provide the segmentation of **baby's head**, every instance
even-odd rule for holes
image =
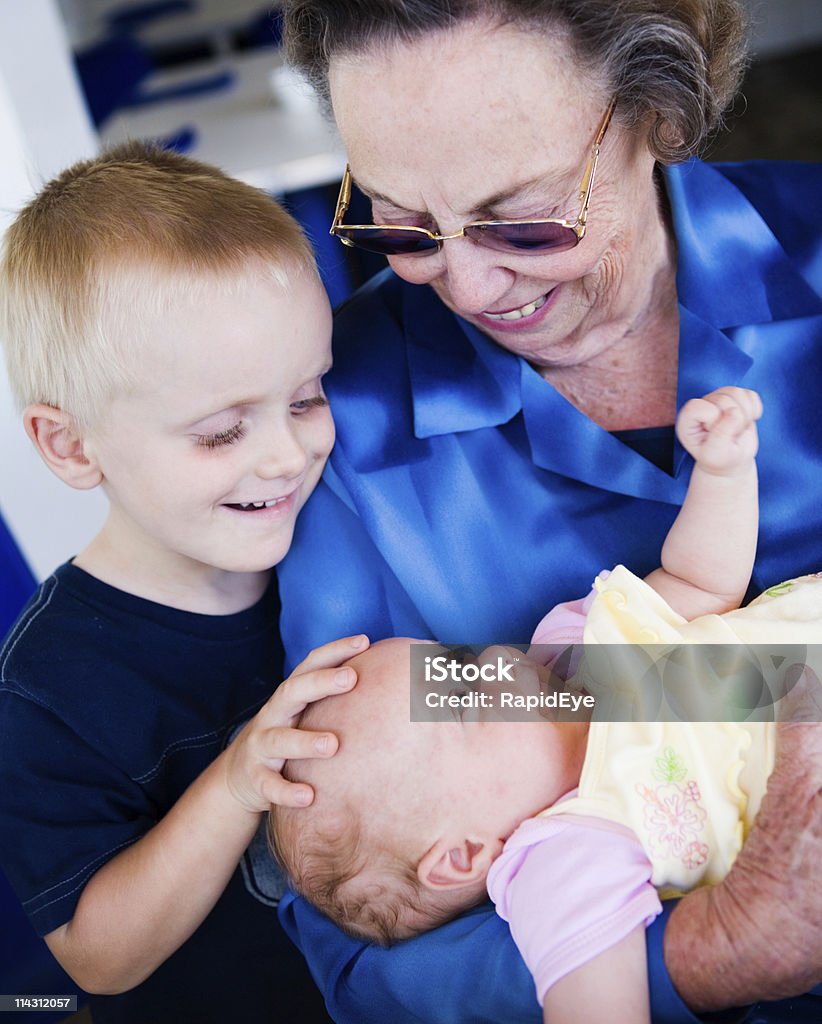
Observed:
[[[70,168],[52,181],[23,209],[7,232],[0,270],[0,339],[5,347],[10,381],[31,440],[50,469],[73,488],[103,486],[113,510],[108,520],[125,564],[160,574],[208,571],[266,573],[288,551],[296,516],[321,475],[335,433],[320,381],[331,364],[331,313],[309,246],[297,223],[265,193],[180,155],[131,142]]]
[[[309,808],[273,808],[268,822],[273,849],[296,889],[347,932],[387,945],[435,927],[485,899],[485,877],[505,841],[522,820],[538,812],[576,784],[586,729],[569,723],[494,721],[455,713],[452,721],[411,721],[410,645],[418,641],[396,639],[380,642],[350,662],[359,676],[353,691],[309,705],[301,721],[302,727],[336,732],[341,746],[333,758],[288,762],[285,774],[290,780],[310,783],[316,796]]]

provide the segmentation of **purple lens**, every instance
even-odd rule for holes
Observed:
[[[387,256],[398,255],[422,255],[437,251],[438,243],[422,230],[415,230],[408,228],[363,227],[340,225],[335,233],[355,247],[371,252]]]
[[[497,251],[533,253],[566,251],[576,246],[580,240],[572,228],[553,222],[512,222],[513,223],[467,225],[464,234],[480,245]]]

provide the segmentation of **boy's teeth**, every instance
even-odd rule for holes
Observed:
[[[546,294],[519,308],[500,314],[488,313],[483,314],[488,318],[494,320],[503,320],[508,321],[515,320],[532,315],[538,309],[542,307],[547,299],[547,294]]]
[[[260,502],[242,503],[238,503],[238,507],[244,510],[255,510],[272,507],[286,500],[284,496],[279,498]]]

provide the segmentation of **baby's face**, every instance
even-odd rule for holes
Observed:
[[[239,280],[194,280],[171,291],[169,301],[149,306],[134,339],[141,363],[135,387],[113,399],[104,418],[104,428],[92,433],[88,445],[100,464],[119,529],[121,556],[160,578],[197,586],[218,573],[262,572],[280,561],[290,546],[296,516],[317,482],[333,443],[335,429],[320,384],[331,363],[330,341],[331,321],[328,300],[316,276],[294,271],[285,287],[253,263]]]
[[[362,810],[363,822],[382,839],[393,836],[409,859],[422,856],[437,838],[502,843],[522,820],[545,808],[577,783],[587,727],[570,723],[493,721],[459,715],[448,721],[411,721],[411,644],[418,641],[394,639],[380,642],[350,662],[358,674],[358,683],[350,693],[322,701],[311,713],[307,727],[335,731],[341,741],[338,753],[330,760],[305,762],[299,776],[315,786],[317,810],[345,798]]]

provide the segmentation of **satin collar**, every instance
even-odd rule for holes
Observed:
[[[721,384],[741,381],[752,359],[719,331],[726,328],[822,312],[818,298],[794,268],[775,236],[746,197],[715,168],[698,161],[663,169],[678,249],[677,285],[681,316],[680,336],[688,341],[680,346],[678,404]],[[558,424],[581,442],[580,434],[600,430],[529,368],[525,361],[501,348],[459,317],[460,341],[454,337],[452,316],[429,288],[404,290],[404,320],[408,328],[408,352],[413,394],[416,437],[423,438],[500,425],[522,411],[533,428],[554,424],[550,435],[556,437]],[[531,437],[536,462],[568,472],[567,460],[547,452],[537,433]],[[603,441],[618,456],[626,447],[611,437],[616,447]],[[451,336],[455,341],[444,347],[440,339]]]
[[[424,439],[504,425],[522,413],[534,463],[541,467],[598,487],[607,479],[609,489],[626,494],[672,502],[681,501],[686,481],[678,478],[686,456],[680,446],[675,446],[673,478],[584,416],[519,357],[503,349],[445,307],[430,288],[407,285],[387,273],[377,283],[402,309],[416,438]],[[742,383],[758,348],[755,333],[774,320],[822,312],[820,300],[804,280],[752,203],[715,167],[694,161],[663,170],[678,248],[677,284],[680,310],[678,404],[725,384]],[[359,471],[368,472],[393,462],[384,446],[393,444],[390,423],[385,428],[359,432],[348,445],[348,456]],[[372,380],[368,389],[390,390],[403,374],[400,365],[385,365],[383,384]],[[393,416],[389,408],[368,414]],[[404,449],[395,456],[404,462]]]
[[[707,324],[722,329],[822,314],[822,302],[804,279],[756,208],[716,167],[695,160],[665,169],[664,176],[678,249],[677,288],[680,305]]]

